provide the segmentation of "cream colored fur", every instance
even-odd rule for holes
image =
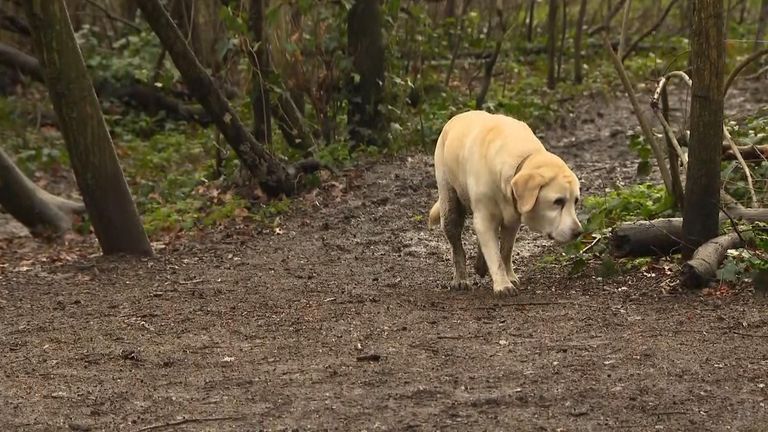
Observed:
[[[465,253],[460,239],[466,215],[471,214],[479,248],[475,270],[481,276],[489,272],[493,282],[493,290],[497,293],[510,293],[520,284],[512,266],[511,257],[517,233],[522,224],[561,243],[575,239],[583,231],[574,210],[580,195],[578,178],[559,157],[547,151],[525,123],[506,116],[477,111],[470,111],[455,116],[444,126],[435,150],[435,171],[439,197],[429,213],[428,225],[432,227],[440,223],[451,246],[454,269],[453,288],[466,288],[468,284]]]

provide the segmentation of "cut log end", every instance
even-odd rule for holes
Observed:
[[[717,271],[724,259],[728,250],[737,248],[744,247],[745,243],[739,234],[734,232],[720,236],[714,238],[700,246],[694,253],[693,257],[682,266],[680,277],[680,282],[683,287],[689,289],[696,289],[705,287],[706,285],[715,280]]]

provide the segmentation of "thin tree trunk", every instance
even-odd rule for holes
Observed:
[[[455,67],[455,63],[461,46],[460,42],[463,35],[465,17],[472,0],[464,0],[458,21],[458,28],[455,42],[452,46],[452,52],[451,57],[446,74],[444,85],[448,87]]]
[[[534,19],[536,0],[529,0],[527,27],[526,38],[527,42],[531,43],[533,39]]]
[[[587,0],[581,0],[578,13],[577,24],[574,40],[574,82],[580,85],[583,81],[582,49],[582,38],[584,25],[587,9]]]
[[[647,31],[642,34],[630,44],[623,53],[621,58],[624,62],[634,50],[638,47],[642,40],[643,40],[657,30],[663,23],[674,6],[678,0],[671,0],[667,7],[659,18]]]
[[[58,117],[74,173],[100,245],[104,254],[124,253],[138,255],[151,255],[152,251],[131,195],[124,178],[94,90],[76,40],[66,7],[63,0],[30,0],[24,3],[25,9],[33,35],[33,40],[44,68],[49,95]]]
[[[683,226],[685,241],[684,256],[688,259],[698,246],[718,235],[718,225],[720,178],[720,166],[723,136],[723,103],[725,43],[724,38],[724,13],[722,0],[698,0],[693,10],[693,26],[691,39],[692,93],[692,101],[690,121],[691,135],[689,149],[688,171],[685,192],[685,205],[683,211]]]
[[[547,88],[552,89],[556,88],[556,64],[557,30],[558,6],[560,0],[549,0],[547,30]]]
[[[739,25],[743,25],[745,18],[748,5],[748,1],[746,0],[742,0],[739,15],[738,23]]]
[[[217,46],[224,35],[224,26],[219,18],[218,11],[220,0],[172,0],[169,5],[169,12],[200,63],[205,67],[217,72],[220,68],[221,62],[217,55]]]
[[[217,127],[253,177],[270,196],[277,196],[284,193],[289,194],[294,193],[294,184],[290,179],[286,167],[252,137],[206,71],[196,58],[168,14],[158,0],[137,0],[139,7],[155,33],[172,58],[189,90],[210,115]]]
[[[387,142],[383,118],[380,108],[384,86],[385,50],[382,29],[383,19],[379,0],[356,0],[348,13],[348,47],[356,76],[350,84],[350,92],[348,114],[348,132],[353,146],[385,146]]]
[[[34,237],[58,236],[70,230],[72,223],[72,215],[85,213],[85,208],[83,204],[57,197],[45,191],[30,180],[23,174],[4,151],[0,148],[0,205],[17,220],[27,227]]]
[[[766,29],[768,26],[768,0],[762,0],[759,14],[756,35],[753,50],[756,51],[765,46]]]
[[[498,30],[500,33],[495,44],[494,50],[491,56],[484,64],[484,71],[479,93],[476,99],[476,109],[481,110],[485,101],[492,81],[493,71],[498,60],[503,43],[503,40],[506,34],[506,26],[504,20],[503,10],[499,8],[495,10],[498,18]]]
[[[684,188],[681,181],[679,157],[673,145],[670,137],[665,133],[665,141],[667,145],[667,152],[669,164],[669,168],[672,182],[672,194],[677,208],[682,209],[684,205]],[[661,99],[662,111],[662,115],[667,122],[669,122],[669,104],[667,87],[665,86],[662,92]]]
[[[266,83],[270,81],[271,69],[269,57],[268,41],[265,36],[264,25],[264,18],[265,6],[268,6],[268,0],[252,0],[250,4],[249,21],[253,46],[256,52],[252,53],[254,62],[251,77],[252,88],[251,93],[251,99],[253,114],[253,136],[259,142],[266,145],[271,143],[272,129],[272,119],[270,97]]]
[[[561,74],[562,62],[565,49],[565,44],[567,32],[567,19],[568,15],[567,8],[568,0],[563,0],[562,6],[563,6],[561,27],[561,31],[559,49],[557,57],[557,70],[556,77],[557,81],[561,81]]]
[[[622,17],[622,23],[617,54],[623,62],[625,49],[627,41],[628,33],[627,29],[629,18],[631,12],[632,0],[627,0],[624,9],[624,13]]]

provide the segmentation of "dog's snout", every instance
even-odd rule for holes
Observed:
[[[584,231],[582,227],[580,225],[579,227],[575,229],[572,233],[572,240],[574,240],[578,238],[582,235]]]

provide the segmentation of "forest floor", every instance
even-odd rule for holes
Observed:
[[[673,262],[659,262],[636,272],[602,280],[591,271],[569,277],[567,266],[541,258],[558,253],[557,247],[524,229],[516,251],[516,268],[524,286],[517,297],[494,297],[488,280],[476,281],[475,291],[448,291],[451,269],[447,243],[439,230],[427,230],[424,218],[436,195],[430,154],[410,154],[353,167],[296,203],[275,229],[245,225],[180,235],[176,241],[158,244],[155,259],[101,258],[93,241],[72,236],[66,245],[45,245],[23,236],[0,241],[0,430],[613,430],[764,430],[768,419],[768,301],[742,289],[711,296],[676,291],[677,269]],[[563,156],[580,177],[584,195],[634,181],[636,158],[627,148],[625,132],[637,124],[626,101],[591,96],[559,127],[539,135],[552,150]],[[759,92],[743,89],[729,99],[728,106],[744,111],[766,102]],[[476,248],[468,230],[464,234],[471,260]]]

